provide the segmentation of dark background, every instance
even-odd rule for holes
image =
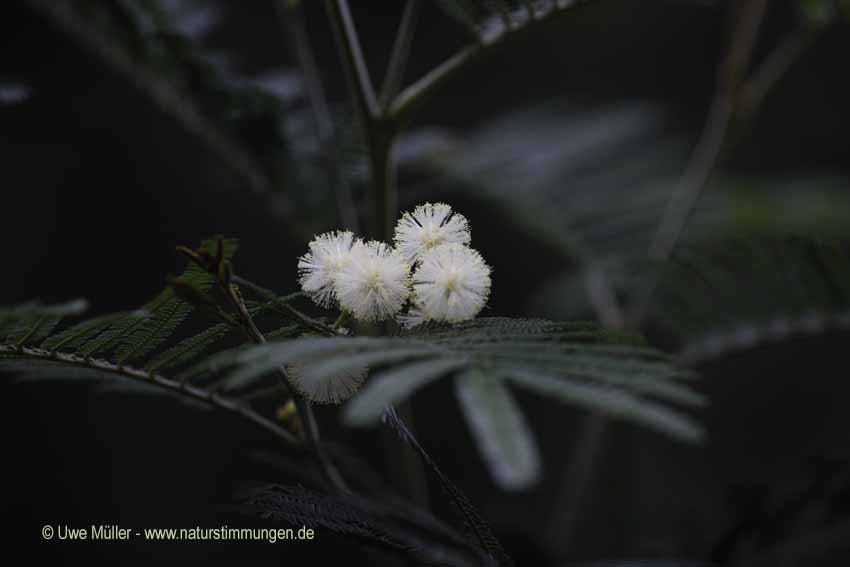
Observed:
[[[49,302],[88,297],[95,313],[136,307],[159,291],[166,276],[182,269],[173,246],[196,243],[216,232],[241,238],[237,267],[250,278],[282,292],[294,289],[296,259],[306,241],[275,213],[274,202],[246,191],[240,179],[125,79],[26,2],[7,2],[0,10],[0,79],[26,85],[30,96],[0,108],[4,256],[0,289],[4,305],[36,298]],[[244,526],[256,521],[228,509],[235,489],[246,481],[278,481],[280,474],[251,455],[274,444],[246,426],[166,400],[96,395],[74,384],[14,384],[5,379],[2,388],[5,543],[64,565],[90,561],[138,565],[163,560],[214,563],[311,560],[345,557],[349,564],[365,564],[368,556],[356,544],[319,530],[320,544],[245,544],[43,543],[38,535],[43,524],[116,524],[129,527]],[[713,404],[702,415],[710,433],[708,446],[691,449],[621,424],[611,427],[591,493],[587,496],[570,560],[721,557],[724,542],[764,510],[843,468],[847,454],[846,381],[817,381],[819,377],[847,374],[840,354],[848,335],[834,333],[728,357],[700,370]],[[499,113],[559,97],[588,107],[638,101],[665,109],[676,131],[692,144],[703,122],[728,34],[730,5],[679,1],[638,2],[603,0],[515,42],[454,80],[421,114],[416,123],[468,132]],[[827,29],[782,80],[726,166],[728,172],[776,178],[816,168],[845,179],[850,173],[850,87],[846,78],[850,39],[846,23]],[[527,494],[500,494],[481,465],[447,386],[425,391],[414,404],[423,444],[492,523],[519,565],[542,565],[551,552],[541,540],[553,495],[581,421],[578,411],[524,396],[545,454],[546,482]],[[523,315],[541,279],[561,269],[544,245],[516,254],[528,237],[511,231],[484,203],[419,183],[407,194],[402,174],[401,200],[404,207],[426,198],[449,198],[471,221],[479,247],[496,267],[492,315]],[[205,47],[234,53],[239,71],[248,77],[293,63],[272,2],[240,3],[204,40]],[[422,14],[407,78],[418,77],[466,42],[463,31],[428,3]],[[400,9],[395,2],[351,2],[374,76],[384,69]],[[319,2],[307,2],[306,21],[330,99],[342,104],[346,87]],[[798,24],[793,2],[772,5],[756,48],[757,60]],[[381,466],[376,433],[341,432],[331,409],[320,414],[332,432],[352,441]],[[846,523],[849,492],[823,490],[813,498],[816,507],[833,506]],[[755,530],[758,543],[782,541],[796,532],[779,519]],[[298,221],[313,222],[313,211],[305,207],[294,212]],[[759,380],[772,380],[774,394],[765,396]],[[835,555],[823,558],[823,565],[844,564]]]

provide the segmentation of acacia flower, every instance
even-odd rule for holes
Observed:
[[[339,404],[352,396],[361,386],[365,382],[368,372],[367,368],[346,371],[330,377],[320,375],[312,371],[314,364],[299,363],[287,365],[289,380],[295,390],[309,400],[318,403]]]
[[[358,319],[366,321],[380,321],[393,317],[403,306],[410,294],[410,266],[398,252],[384,243],[376,241],[358,242],[352,246],[350,260],[338,272],[336,280],[336,293],[341,307],[349,311]]]
[[[323,307],[330,307],[335,299],[335,281],[337,273],[350,262],[350,254],[354,241],[354,235],[348,231],[332,231],[317,236],[309,245],[309,252],[299,258],[298,264],[299,276],[299,281],[303,290],[312,298],[315,303]]]
[[[457,322],[473,318],[478,314],[487,301],[491,287],[490,268],[477,251],[457,243],[450,243],[437,246],[423,255],[419,265],[413,275],[413,299],[414,309],[420,311],[426,320]]]
[[[412,264],[421,258],[424,253],[441,244],[448,243],[469,244],[471,239],[467,219],[459,213],[453,213],[449,205],[441,203],[434,204],[426,203],[417,207],[412,213],[408,212],[404,213],[398,222],[395,231],[395,246],[408,262]]]

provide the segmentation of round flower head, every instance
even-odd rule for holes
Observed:
[[[354,239],[353,234],[348,231],[332,231],[317,236],[309,245],[309,251],[298,260],[299,279],[302,289],[310,295],[314,302],[323,307],[330,307],[335,297],[335,281],[337,273],[350,262],[350,254]]]
[[[366,321],[381,321],[392,317],[402,308],[410,293],[410,266],[397,251],[381,242],[371,241],[366,243],[358,242],[352,247],[350,261],[337,273],[336,286],[337,298],[342,308],[351,312],[356,318]]]
[[[427,203],[418,207],[411,213],[406,211],[398,222],[395,231],[395,244],[397,248],[408,262],[413,263],[418,260],[429,250],[441,244],[450,243],[469,244],[471,239],[467,219],[461,214],[453,213],[450,206],[442,203],[433,204]]]
[[[424,255],[413,277],[414,306],[429,320],[457,322],[473,318],[477,315],[486,303],[491,288],[490,268],[477,251],[456,243],[450,243],[437,246]]]
[[[316,364],[307,364],[299,363],[286,366],[290,382],[294,388],[308,400],[318,403],[326,403],[337,404],[349,398],[359,389],[366,379],[369,369],[350,370],[330,377],[317,372],[318,368]]]

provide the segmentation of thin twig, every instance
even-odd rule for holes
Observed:
[[[749,117],[761,104],[764,99],[777,83],[800,58],[803,53],[813,44],[818,35],[817,30],[809,26],[803,26],[792,33],[777,46],[746,82],[741,86],[738,101],[738,108],[736,112]]]
[[[584,501],[583,497],[592,490],[592,482],[602,454],[603,445],[610,420],[599,413],[591,413],[583,416],[575,444],[570,453],[559,491],[556,495],[548,523],[546,538],[549,545],[559,554],[570,550]]]
[[[358,103],[366,115],[374,118],[379,116],[380,110],[364,57],[362,53],[355,26],[346,0],[326,0],[325,4],[341,51],[346,63],[346,67],[353,76],[352,81]]]
[[[499,46],[511,39],[523,36],[526,31],[538,28],[529,24],[533,21],[535,23],[549,20],[558,15],[567,13],[576,6],[580,6],[580,4],[560,4],[544,14],[538,14],[536,18],[530,16],[528,22],[506,29],[500,33],[479,43],[470,45],[457,52],[451,57],[406,88],[397,96],[389,106],[388,117],[400,127],[410,121],[413,113],[435,93],[470,64],[480,58],[491,53]]]
[[[592,264],[584,269],[584,286],[597,318],[606,328],[615,329],[621,329],[624,325],[624,315],[611,282],[603,266]]]
[[[302,425],[306,441],[318,459],[329,481],[338,489],[343,492],[350,492],[345,480],[321,443],[320,433],[310,401],[296,394],[291,387],[291,382],[285,367],[279,365],[276,369],[280,385],[288,391],[290,396],[294,400]],[[266,344],[266,338],[256,325],[241,297],[232,286],[224,290],[229,300],[257,344]]]
[[[751,60],[756,38],[768,4],[767,0],[751,0],[741,6],[742,14],[737,18],[729,50],[718,70],[718,86],[709,111],[704,129],[680,179],[672,191],[662,218],[648,252],[649,258],[660,266],[669,260],[716,164],[723,148],[732,119],[739,87]],[[650,300],[660,279],[660,267],[648,277],[635,302],[631,317],[632,324],[637,324],[645,315]]]
[[[383,110],[378,104],[354,25],[346,0],[326,0],[326,6],[337,45],[345,68],[347,81],[354,97],[369,148],[372,182],[369,188],[369,199],[372,205],[370,216],[370,232],[373,238],[387,241],[391,239],[396,209],[396,199],[394,181],[394,170],[391,158],[391,151],[397,130],[393,122],[386,120]]]
[[[390,60],[378,100],[380,108],[386,109],[398,92],[403,81],[405,70],[411,49],[416,24],[421,6],[421,0],[407,0],[391,53]]]
[[[266,344],[267,340],[255,323],[238,287],[239,283],[257,290],[276,304],[289,307],[287,303],[280,300],[273,293],[234,275],[230,262],[224,258],[224,241],[220,237],[215,255],[203,254],[178,246],[178,250],[188,257],[194,263],[215,277],[219,289],[238,318],[239,327],[248,334],[251,340],[258,344]],[[307,443],[318,460],[330,482],[342,492],[350,492],[344,479],[332,461],[322,445],[317,423],[309,401],[298,395],[294,390],[287,372],[284,366],[278,366],[276,370],[280,386],[284,388],[295,403]]]
[[[319,321],[308,316],[287,303],[282,301],[273,292],[235,274],[231,277],[233,282],[248,289],[254,293],[270,302],[280,310],[287,316],[293,319],[304,327],[324,335],[331,336],[336,336],[337,333],[329,326]]]
[[[570,454],[560,487],[550,512],[546,536],[551,546],[559,551],[567,551],[571,546],[584,502],[583,497],[591,491],[595,473],[603,453],[603,447],[611,419],[601,413],[591,412],[582,416],[580,427],[575,444]],[[591,264],[585,268],[583,282],[597,318],[606,328],[621,329],[625,323],[623,311],[614,291],[611,283],[603,267]]]

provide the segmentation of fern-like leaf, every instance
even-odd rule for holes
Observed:
[[[423,564],[434,565],[447,565],[475,567],[484,564],[491,564],[478,548],[473,548],[462,536],[427,514],[388,502],[369,501],[355,495],[321,494],[299,487],[289,487],[274,485],[252,490],[246,494],[246,507],[266,518],[298,526],[303,525],[326,529],[336,533],[357,538],[376,545],[403,553]]]
[[[503,435],[509,429],[515,432],[523,429],[507,396],[505,380],[555,399],[635,422],[685,441],[696,442],[703,438],[703,429],[690,417],[669,404],[698,407],[706,400],[688,384],[693,374],[675,367],[666,356],[620,334],[609,334],[588,324],[562,323],[540,320],[484,318],[456,325],[429,325],[397,337],[306,337],[282,343],[255,346],[215,356],[212,363],[219,368],[232,367],[219,383],[224,391],[254,387],[271,371],[286,364],[310,363],[324,378],[369,367],[372,375],[366,385],[344,408],[344,418],[354,426],[377,422],[387,408],[407,398],[427,384],[446,377],[477,375],[475,381],[459,387],[469,422],[479,424],[491,419],[509,421],[496,429]],[[503,461],[496,461],[496,450],[509,454],[515,450],[531,455],[531,444],[505,438],[480,440],[488,462],[493,465],[494,478],[507,488],[516,488],[533,475],[534,470],[507,473]],[[500,407],[505,413],[499,417],[499,411],[486,410]]]
[[[227,324],[221,323],[207,329],[193,336],[187,338],[170,348],[153,357],[145,366],[146,370],[153,372],[177,367],[191,362],[225,337],[232,330]]]
[[[65,330],[50,336],[42,343],[42,347],[51,351],[67,351],[74,352],[92,338],[117,321],[126,318],[129,314],[126,312],[113,313],[93,318],[76,324]]]
[[[847,248],[830,243],[820,243],[798,238],[782,239],[755,239],[729,241],[718,247],[688,247],[677,254],[666,271],[656,294],[655,307],[658,322],[675,335],[685,339],[681,349],[681,358],[690,363],[700,362],[763,344],[822,333],[832,330],[850,328],[850,255]]]
[[[63,318],[80,314],[86,310],[88,306],[86,300],[78,299],[69,302],[53,305],[42,305],[38,303],[32,303],[14,307],[0,309],[0,335],[4,342],[9,342],[21,347],[40,342],[53,331],[56,326]]]

